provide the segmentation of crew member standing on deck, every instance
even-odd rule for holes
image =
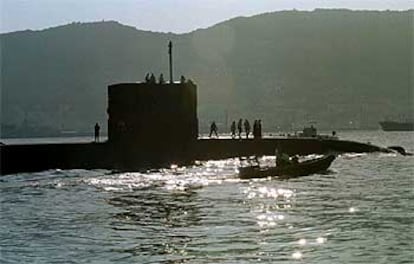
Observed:
[[[234,139],[236,136],[236,123],[234,120],[231,125],[231,137]]]
[[[258,138],[258,122],[259,121],[255,120],[253,126],[253,132],[252,130],[253,134],[253,138],[256,139]]]
[[[246,119],[245,118],[244,125],[244,126],[246,134],[246,139],[248,138],[250,131],[250,124],[248,120]]]
[[[94,129],[94,138],[95,142],[99,142],[100,127],[98,123],[96,123]]]
[[[239,119],[238,124],[237,128],[238,126],[238,135],[241,140],[242,128],[242,119]]]
[[[258,138],[260,138],[261,140],[262,136],[262,126],[261,119],[259,119],[257,123],[257,128]]]
[[[211,139],[213,132],[217,138],[218,137],[217,130],[217,126],[215,122],[216,121],[213,121],[210,127],[210,132],[209,136]]]

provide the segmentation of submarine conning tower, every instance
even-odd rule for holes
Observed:
[[[190,80],[185,82],[165,83],[121,83],[108,86],[108,143],[113,153],[122,166],[132,166],[144,163],[150,165],[166,163],[185,160],[190,154],[197,140],[198,134],[197,101],[197,86]]]

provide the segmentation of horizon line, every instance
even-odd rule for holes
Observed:
[[[200,30],[208,29],[223,23],[240,18],[252,18],[258,16],[269,14],[279,13],[286,12],[305,12],[328,11],[342,11],[365,12],[405,12],[414,11],[414,8],[404,9],[364,9],[342,8],[325,8],[303,9],[299,9],[294,8],[290,9],[277,10],[250,15],[245,16],[245,15],[236,16],[220,21],[209,26],[203,27],[199,27],[189,31],[160,31],[151,29],[139,28],[136,26],[121,22],[117,20],[111,19],[106,20],[106,19],[97,20],[73,21],[62,24],[52,25],[47,27],[39,28],[32,28],[20,29],[12,31],[2,31],[0,28],[0,35],[7,34],[29,31],[34,32],[39,32],[57,28],[67,26],[73,24],[90,24],[108,22],[114,22],[124,26],[130,27],[140,31],[156,33],[168,34],[179,35],[189,34],[194,32]]]

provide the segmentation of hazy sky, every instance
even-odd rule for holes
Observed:
[[[208,27],[225,20],[238,16],[250,16],[256,14],[280,10],[312,10],[316,8],[337,8],[383,10],[404,10],[414,8],[414,0],[0,0],[0,32],[8,32],[29,29],[41,29],[74,22],[85,22],[107,20],[115,20],[121,23],[145,30],[182,33],[191,31],[195,29]]]

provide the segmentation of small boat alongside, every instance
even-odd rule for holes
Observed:
[[[414,131],[414,122],[407,121],[403,122],[395,121],[383,121],[379,123],[383,131]]]
[[[327,155],[320,158],[312,159],[301,162],[288,164],[282,166],[262,167],[258,166],[258,165],[239,168],[239,176],[241,179],[262,178],[272,176],[277,176],[280,178],[291,178],[310,175],[313,174],[326,171],[330,167],[331,163],[335,160],[336,156],[332,155]]]

